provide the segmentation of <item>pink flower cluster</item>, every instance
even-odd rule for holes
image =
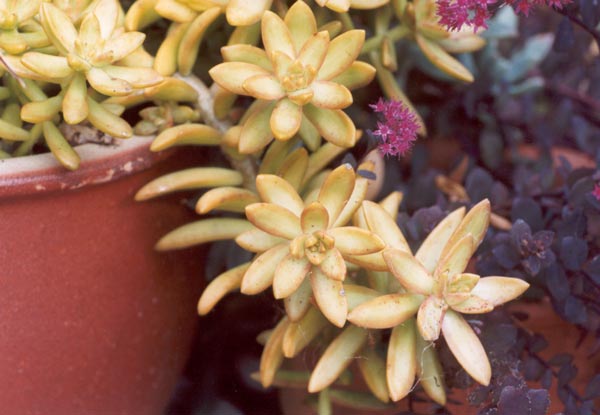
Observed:
[[[591,193],[596,199],[600,201],[600,185],[595,183],[594,188]]]
[[[377,122],[377,129],[373,131],[373,135],[379,137],[381,141],[378,147],[380,152],[385,155],[396,156],[400,157],[405,155],[409,152],[417,138],[417,133],[419,129],[419,125],[416,115],[400,101],[392,100],[385,100],[380,98],[377,103],[369,106],[376,112],[382,115],[383,120]]]
[[[487,5],[498,3],[497,5],[501,6],[505,4],[512,6],[516,12],[527,16],[531,8],[535,6],[544,5],[556,8],[561,8],[573,0],[466,0],[437,0],[437,12],[440,24],[452,30],[459,30],[464,26],[471,26],[476,31],[481,28],[487,28],[487,21],[491,16]]]

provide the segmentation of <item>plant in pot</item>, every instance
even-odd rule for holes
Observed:
[[[542,298],[536,278],[540,269],[551,268],[556,258],[549,252],[555,241],[553,232],[534,233],[556,225],[558,200],[538,208],[521,196],[530,167],[520,159],[503,159],[503,146],[516,150],[523,141],[510,139],[516,128],[511,123],[503,137],[507,102],[533,100],[543,89],[535,71],[549,54],[554,36],[535,36],[506,58],[510,39],[518,34],[517,15],[507,7],[488,23],[490,10],[474,3],[420,1],[322,2],[289,1],[257,2],[245,14],[236,12],[239,2],[226,3],[226,21],[214,19],[215,35],[205,41],[203,61],[191,70],[200,76],[193,82],[202,98],[201,119],[222,133],[222,159],[211,167],[199,167],[168,174],[145,185],[135,196],[141,201],[183,190],[196,190],[192,202],[202,219],[173,230],[158,241],[157,250],[170,251],[214,241],[208,273],[214,278],[200,297],[198,312],[203,315],[214,312],[227,319],[231,332],[244,331],[244,301],[228,297],[223,314],[214,306],[233,290],[252,295],[264,309],[266,291],[271,287],[280,305],[269,308],[258,339],[264,347],[253,377],[266,387],[273,385],[305,390],[306,403],[324,414],[332,412],[332,403],[362,411],[379,409],[415,413],[468,413],[445,394],[470,387],[469,398],[484,413],[547,413],[553,376],[559,382],[551,401],[586,409],[597,394],[592,380],[586,392],[568,384],[573,379],[570,358],[541,356],[522,313],[499,307],[534,285],[530,300]],[[162,17],[172,21],[171,30],[159,50],[178,46],[214,3],[199,6],[190,3],[168,14],[163,2],[136,1],[127,15],[139,26]],[[443,138],[415,148],[406,164],[376,162],[363,157],[377,146],[380,154],[406,156],[420,133],[462,135],[456,160],[445,160],[446,172],[425,159]],[[215,394],[242,405],[228,373],[217,388],[201,380],[186,393],[205,412],[224,410]],[[154,141],[153,150],[193,143],[183,126],[165,130]],[[590,171],[573,173],[570,183],[585,175],[587,183],[577,185],[587,206],[568,209],[594,211]],[[564,256],[577,246],[578,270],[589,260],[578,232],[565,242]],[[163,74],[190,70],[179,51]],[[573,275],[573,288],[579,296],[583,287],[590,288],[589,277]],[[306,413],[308,407],[290,408],[291,396],[283,392],[285,410]],[[508,2],[525,13],[531,2]],[[569,7],[564,11],[577,23],[579,10]],[[582,309],[574,293],[568,310]],[[527,230],[519,220],[533,221],[546,218]],[[223,335],[222,322],[216,322],[213,336]],[[550,196],[538,191],[539,204],[547,203]],[[387,190],[383,199],[373,190],[381,185]],[[468,87],[477,69],[482,80]],[[512,73],[503,73],[492,66],[497,62]],[[378,86],[363,91],[373,78]],[[223,360],[232,361],[232,355],[222,351]],[[375,127],[373,111],[382,115]],[[241,27],[235,16],[247,16]],[[465,22],[476,28],[458,30]],[[348,388],[350,377],[361,378]],[[174,414],[185,404],[174,403]],[[561,373],[551,368],[561,363]]]
[[[154,57],[143,50],[144,33],[125,29],[123,7],[115,0],[79,2],[10,1],[2,3],[0,41],[2,68],[0,139],[0,259],[4,264],[0,313],[3,322],[0,336],[1,412],[8,414],[65,413],[160,413],[166,405],[188,355],[195,326],[194,304],[202,281],[191,275],[202,263],[203,250],[162,255],[152,251],[153,241],[166,231],[190,218],[185,207],[169,201],[144,205],[133,202],[134,192],[144,183],[162,173],[191,162],[189,156],[174,153],[152,154],[148,148],[153,137],[141,137],[168,126],[196,119],[197,92],[184,80],[162,76],[152,68]],[[140,122],[135,110],[125,111],[125,104],[110,99],[128,100],[146,106]]]

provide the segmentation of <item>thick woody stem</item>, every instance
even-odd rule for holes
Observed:
[[[213,108],[214,98],[213,94],[209,88],[197,77],[193,75],[185,76],[175,75],[179,78],[185,81],[197,91],[199,96],[197,102],[198,108],[202,118],[207,125],[217,129],[224,134],[232,127],[231,123],[226,121],[220,120],[215,116]],[[255,182],[258,171],[258,166],[257,159],[250,155],[242,157],[231,157],[226,150],[222,152],[227,158],[231,166],[242,174],[243,178],[243,187],[249,190],[255,190]]]

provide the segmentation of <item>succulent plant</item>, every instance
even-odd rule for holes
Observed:
[[[454,211],[432,231],[414,256],[407,249],[387,248],[383,255],[391,273],[398,279],[404,290],[397,294],[389,294],[362,304],[348,316],[349,321],[362,327],[389,328],[398,326],[416,313],[416,325],[422,338],[428,342],[436,341],[442,332],[450,349],[459,362],[472,377],[481,384],[488,385],[491,375],[490,364],[483,348],[476,335],[461,314],[477,314],[489,312],[495,307],[521,295],[530,285],[521,279],[497,276],[481,278],[477,274],[465,273],[469,260],[485,235],[489,222],[489,201],[485,200],[478,204],[465,215],[463,207]]]
[[[355,127],[352,120],[341,110],[352,103],[352,95],[349,88],[368,84],[374,75],[373,68],[366,64],[355,61],[364,43],[364,31],[351,30],[331,40],[328,31],[318,31],[315,17],[311,9],[302,1],[297,1],[289,10],[284,19],[269,11],[265,12],[261,22],[264,50],[245,45],[232,45],[221,49],[226,62],[213,67],[209,72],[215,82],[223,88],[236,94],[252,96],[258,100],[248,109],[240,136],[239,151],[244,154],[255,153],[263,149],[274,137],[279,140],[288,140],[298,133],[312,151],[318,147],[321,137],[341,147],[350,147],[354,145],[356,137]]]

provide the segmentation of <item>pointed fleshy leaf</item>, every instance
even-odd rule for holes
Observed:
[[[191,168],[182,170],[162,176],[148,183],[139,190],[135,196],[135,201],[142,201],[176,191],[202,188],[203,187],[234,186],[242,184],[243,177],[238,171],[223,168],[209,167],[206,168],[200,167],[198,168]]]
[[[47,34],[54,45],[60,51],[63,56],[65,56],[74,49],[75,40],[77,39],[77,32],[70,19],[67,14],[52,4],[43,1],[40,7],[40,15],[42,19],[42,23]]]
[[[450,250],[446,252],[444,257],[440,261],[434,272],[434,278],[439,280],[442,278],[450,280],[457,274],[463,273],[467,266],[473,251],[473,239],[470,233],[468,234],[454,244]]]
[[[290,296],[284,299],[284,304],[286,312],[291,322],[296,322],[303,318],[308,311],[311,305],[310,299],[312,294],[312,290],[310,282],[308,278],[305,278],[299,288]]]
[[[317,152],[321,145],[321,136],[315,126],[309,121],[307,117],[303,113],[301,124],[298,133],[304,142],[308,150],[312,152]]]
[[[324,62],[318,72],[317,79],[322,80],[330,80],[343,72],[351,66],[358,56],[364,43],[365,33],[363,30],[350,30],[337,37],[330,42],[328,52]]]
[[[96,3],[92,13],[98,18],[102,39],[109,39],[113,33],[121,12],[120,7],[118,2],[113,0],[101,0]]]
[[[471,292],[471,294],[479,297],[489,302],[494,306],[497,306],[503,304],[516,298],[525,292],[530,285],[526,282],[517,278],[504,277],[500,276],[491,276],[482,278]]]
[[[245,80],[242,85],[246,95],[252,96],[259,99],[268,100],[278,100],[285,96],[285,91],[275,76],[271,74],[260,74],[249,77]]]
[[[258,152],[268,145],[273,140],[273,133],[269,122],[275,105],[274,102],[264,106],[257,107],[244,123],[242,129],[239,140],[239,152],[242,154],[250,154]]]
[[[380,329],[392,328],[404,322],[415,315],[420,306],[423,301],[423,296],[416,294],[387,294],[363,303],[352,310],[347,317],[349,321],[358,326],[367,328]]]
[[[494,308],[493,304],[475,295],[470,295],[466,300],[456,304],[452,305],[451,308],[457,312],[465,314],[480,314],[487,313],[493,310]]]
[[[22,106],[20,116],[23,121],[35,124],[45,121],[50,121],[61,110],[63,102],[63,96],[58,95],[48,99],[41,101],[28,102]],[[25,130],[21,134],[21,135],[25,141],[29,138],[29,134],[25,134]]]
[[[145,89],[144,94],[150,98],[163,101],[175,101],[196,102],[198,99],[198,92],[187,82],[182,79],[167,77],[158,85]]]
[[[292,41],[296,51],[300,51],[302,47],[317,30],[317,25],[315,17],[310,7],[305,2],[295,2],[286,14],[284,20],[290,32]]]
[[[321,136],[334,145],[341,147],[352,147],[356,141],[356,129],[352,121],[343,111],[336,109],[319,108],[310,104],[303,106],[303,111],[310,122],[314,125]]]
[[[442,324],[442,332],[449,348],[459,363],[472,378],[479,383],[485,386],[489,384],[491,376],[491,367],[485,351],[479,339],[471,327],[460,314],[448,309]]]
[[[273,135],[279,140],[288,140],[294,136],[299,130],[301,125],[303,112],[302,107],[287,98],[284,98],[277,102],[270,118],[270,125]]]
[[[342,85],[351,90],[361,88],[371,83],[375,76],[376,72],[375,68],[371,65],[367,63],[355,60],[349,68],[332,79],[331,81]]]
[[[312,233],[318,231],[327,229],[329,219],[329,215],[326,208],[319,202],[314,202],[305,207],[301,214],[301,225],[303,233]]]
[[[335,109],[342,109],[347,107],[353,103],[352,93],[343,85],[328,81],[314,81],[310,87],[313,92],[313,96],[310,102],[315,106],[320,108]]]
[[[486,44],[486,40],[480,36],[472,35],[465,35],[461,34],[456,36],[455,37],[453,32],[448,38],[438,40],[437,43],[446,51],[450,53],[465,53],[472,52],[482,49]]]
[[[292,293],[296,291],[304,280],[312,265],[305,257],[301,258],[296,258],[288,254],[279,264],[275,270],[273,285],[274,298],[279,299],[289,297]]]
[[[372,181],[368,178],[361,175],[357,175],[352,192],[342,211],[338,216],[332,226],[334,228],[348,224],[351,220],[355,213],[360,207],[367,194]],[[370,162],[364,162],[356,169],[361,171],[361,173],[370,172],[372,173],[374,169],[374,164]],[[366,222],[363,224],[354,224],[364,229],[367,229]]]
[[[250,265],[250,261],[231,269],[221,274],[210,282],[203,292],[198,303],[197,310],[200,315],[207,315],[221,299],[227,294],[240,288],[243,276]]]
[[[59,79],[68,77],[74,72],[68,64],[67,59],[61,56],[56,56],[45,54],[38,52],[26,52],[21,58],[21,63],[28,69],[48,78],[55,79]]]
[[[379,205],[370,201],[364,201],[362,205],[364,210],[364,215],[370,230],[380,237],[385,242],[388,247],[403,250],[410,253],[410,248],[400,229],[398,227],[394,218],[393,218]]]
[[[491,209],[489,199],[484,199],[472,208],[464,217],[454,233],[446,245],[445,252],[452,248],[452,246],[462,239],[465,235],[470,234],[473,239],[473,244],[471,254],[475,251],[485,236],[488,228]]]
[[[417,373],[419,381],[425,392],[433,401],[443,406],[446,404],[445,378],[444,373],[435,348],[433,344],[426,342],[417,334]]]
[[[316,267],[313,267],[310,277],[311,286],[315,300],[320,310],[331,323],[342,328],[346,320],[347,312],[347,303],[342,282],[330,279]]]
[[[244,275],[241,285],[241,293],[249,295],[255,295],[267,289],[272,284],[277,266],[289,253],[289,244],[284,243],[277,245],[256,257]]]
[[[189,22],[195,18],[198,13],[189,7],[185,3],[175,0],[159,0],[155,7],[155,11],[161,16],[166,19],[176,22]]]
[[[272,2],[272,0],[255,0],[251,1],[243,0],[230,0],[226,10],[226,17],[229,24],[233,26],[247,26],[258,22],[265,10],[269,9]]]
[[[190,22],[190,26],[181,39],[177,53],[177,65],[181,74],[186,76],[191,73],[197,58],[199,49],[205,34],[211,25],[221,14],[221,7],[211,7],[198,15]]]
[[[111,57],[111,63],[119,61],[131,54],[142,45],[146,37],[144,33],[136,32],[126,32],[111,38],[106,43],[103,52]],[[141,69],[140,67],[135,69]]]
[[[174,146],[185,145],[219,145],[221,141],[222,135],[218,130],[208,125],[193,123],[188,123],[171,127],[161,132],[154,140],[150,148],[153,151],[160,151]]]
[[[281,177],[292,186],[296,190],[300,189],[308,164],[309,159],[307,150],[301,146],[288,155],[277,172],[277,175]]]
[[[166,37],[162,42],[156,53],[153,68],[160,74],[164,76],[173,75],[177,70],[177,59],[179,47],[181,40],[189,27],[190,23],[179,23],[173,22],[170,26]]]
[[[238,235],[252,228],[252,224],[247,221],[242,219],[226,218],[212,218],[201,220],[184,225],[168,233],[159,240],[155,247],[159,251],[163,251],[186,248],[203,243],[224,240],[233,239]]]
[[[298,56],[298,60],[305,68],[309,67],[316,71],[321,67],[327,53],[329,44],[329,34],[325,30],[320,32],[316,33],[308,39],[299,52]]]
[[[343,281],[345,279],[347,270],[345,262],[341,254],[337,249],[333,248],[326,252],[325,257],[319,266],[320,269],[328,278],[339,281]]]
[[[266,251],[286,240],[275,236],[274,236],[259,229],[255,228],[238,235],[235,240],[237,244],[248,251],[258,253]]]
[[[153,86],[159,84],[164,78],[151,68],[130,67],[110,65],[102,67],[107,74],[113,78],[123,80],[129,83],[133,88],[144,88]]]
[[[65,167],[70,170],[76,170],[79,166],[80,162],[80,158],[76,151],[71,146],[59,129],[52,121],[43,121],[43,132],[46,143],[56,159]],[[5,125],[0,124],[0,131],[2,131],[3,135],[7,135],[7,129]],[[5,121],[4,120],[0,120],[12,127],[16,130],[18,127],[13,126]]]
[[[463,273],[461,274],[457,274],[448,281],[447,293],[470,293],[475,286],[476,286],[480,279],[479,275],[475,274],[467,273]]]
[[[273,68],[271,62],[267,56],[265,51],[255,46],[244,44],[233,44],[235,45],[226,46],[221,48],[221,53],[225,62],[243,62],[259,66],[269,72],[273,72]]]
[[[102,69],[93,67],[88,71],[86,73],[86,78],[90,84],[94,89],[102,94],[109,96],[121,96],[129,94],[133,91],[131,84],[121,79],[111,77]]]
[[[351,263],[359,266],[369,270],[380,271],[388,271],[388,266],[383,257],[382,252],[375,253],[366,255],[359,255],[355,256],[351,255],[346,255],[345,260]]]
[[[373,347],[364,347],[361,358],[358,361],[359,369],[369,389],[381,402],[389,402],[389,395],[387,385],[385,365],[386,365],[385,361],[377,352]]]
[[[405,397],[411,391],[415,378],[417,364],[416,347],[416,336],[417,336],[414,319],[409,319],[402,324],[393,328],[391,334],[388,347],[386,376],[391,400],[396,402]]]
[[[434,288],[434,280],[420,263],[411,254],[401,250],[395,249],[386,249],[383,253],[384,260],[392,273],[408,291],[418,294],[427,295],[431,294]]]
[[[442,321],[446,312],[448,307],[444,300],[432,294],[423,301],[419,308],[417,316],[417,326],[421,335],[425,341],[436,341],[439,337],[441,329]]]
[[[266,343],[261,356],[260,365],[260,380],[263,387],[266,388],[272,384],[275,374],[283,361],[284,358],[282,349],[283,337],[289,325],[289,321],[285,316],[277,325]]]
[[[432,273],[435,269],[440,259],[442,252],[453,234],[458,227],[465,214],[465,208],[462,207],[452,212],[437,225],[430,233],[420,247],[415,256],[415,257],[424,267],[428,272]]]
[[[318,200],[327,210],[329,214],[329,227],[335,222],[338,216],[342,211],[347,201],[351,196],[355,183],[355,172],[350,164],[343,164],[334,170],[328,175],[319,192]]]
[[[243,62],[224,62],[213,67],[208,71],[213,80],[223,88],[239,95],[249,95],[244,88],[244,82],[250,78],[259,75],[264,75],[269,76],[269,72],[257,65]]]
[[[87,104],[89,109],[87,119],[95,128],[103,132],[116,138],[128,138],[132,136],[133,132],[131,126],[124,119],[108,110],[105,106],[98,103],[88,95],[87,97]]]
[[[294,188],[285,180],[275,175],[262,174],[257,176],[256,181],[256,187],[262,201],[275,204],[279,206],[287,209],[299,217],[304,209],[304,203]]]
[[[347,299],[348,308],[349,312],[351,311],[360,305],[366,302],[374,299],[381,295],[379,292],[373,289],[359,285],[351,284],[345,284],[344,289]]]
[[[291,211],[278,205],[270,203],[257,203],[246,206],[246,216],[256,227],[270,234],[287,239],[292,239],[301,234],[300,219]]]
[[[124,22],[126,30],[131,31],[140,30],[151,24],[160,18],[160,16],[154,9],[159,0],[139,0],[132,4],[127,11]]]
[[[303,317],[299,321],[290,323],[284,335],[282,347],[283,351],[285,357],[290,358],[294,357],[316,338],[329,323],[325,317],[314,307],[310,307],[310,308]]]
[[[296,58],[296,52],[288,28],[278,15],[270,11],[266,11],[263,15],[261,22],[262,40],[263,40],[264,48],[268,56],[272,56],[275,51],[283,53],[292,58]]]
[[[62,102],[62,109],[65,122],[69,124],[77,124],[83,121],[88,117],[89,109],[87,102],[87,87],[86,80],[83,74],[78,73],[73,76],[70,83],[69,83]]]
[[[450,55],[436,43],[417,33],[416,38],[417,43],[422,51],[430,62],[439,69],[449,75],[459,80],[470,83],[474,80],[473,76],[466,67],[453,57]]]
[[[375,234],[367,230],[352,226],[347,226],[330,229],[327,233],[334,238],[336,249],[339,249],[342,255],[365,255],[377,252],[385,248],[385,243]]]
[[[344,369],[349,366],[366,342],[368,337],[368,331],[364,329],[354,326],[348,326],[331,342],[317,363],[312,373],[309,381],[308,390],[311,393],[319,392],[329,386],[337,379]]]

